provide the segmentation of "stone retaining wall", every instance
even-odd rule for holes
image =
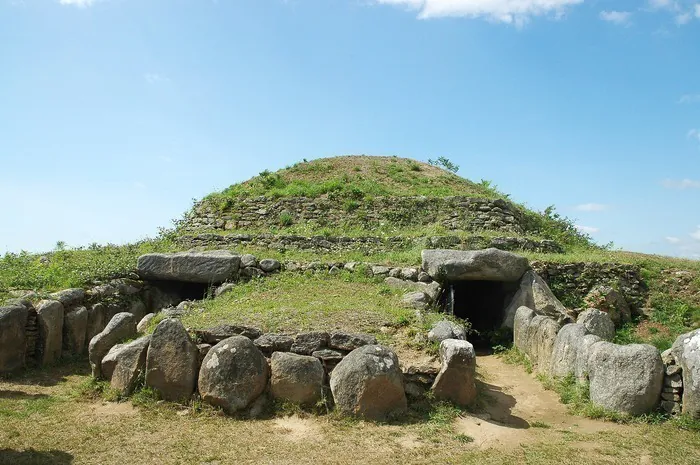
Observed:
[[[384,238],[378,237],[312,236],[261,234],[229,234],[201,233],[190,235],[179,236],[178,242],[187,248],[200,247],[233,247],[250,245],[278,250],[305,250],[323,253],[349,251],[360,251],[367,254],[409,249],[414,247],[435,248],[445,248],[461,250],[477,250],[491,248],[509,251],[525,251],[549,253],[563,253],[563,248],[554,241],[505,236],[501,237],[490,237],[479,235],[464,237],[455,236],[407,237],[397,236]]]
[[[529,230],[522,212],[510,202],[500,199],[494,200],[464,197],[429,198],[425,197],[380,197],[358,201],[327,198],[278,198],[258,197],[231,200],[225,211],[219,211],[215,206],[203,201],[196,205],[180,227],[184,230],[190,231],[218,229],[224,230],[268,229],[272,226],[311,222],[321,226],[337,226],[351,224],[370,226],[389,223],[404,226],[415,226],[438,224],[450,230],[463,230],[472,231],[484,229],[508,231],[521,234]]]

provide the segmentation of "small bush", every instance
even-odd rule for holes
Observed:
[[[279,214],[279,224],[282,226],[291,226],[293,223],[293,217],[291,213],[286,211],[284,211]]]

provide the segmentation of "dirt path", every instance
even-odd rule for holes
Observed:
[[[518,366],[508,365],[495,356],[477,356],[477,369],[481,379],[481,389],[485,397],[485,414],[460,418],[456,427],[457,431],[472,437],[476,446],[484,448],[497,446],[504,447],[512,447],[541,439],[543,433],[561,435],[567,432],[590,433],[619,429],[619,425],[570,415],[565,405],[561,404],[556,393],[544,389],[539,381]]]

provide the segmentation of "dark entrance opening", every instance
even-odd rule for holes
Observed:
[[[518,287],[518,282],[486,281],[456,281],[447,283],[446,291],[443,295],[443,302],[445,310],[457,317],[470,322],[472,331],[468,338],[475,348],[481,350],[486,350],[491,348],[493,344],[497,342],[505,314],[505,309],[511,301]]]
[[[176,281],[148,281],[148,298],[147,306],[150,311],[156,312],[169,307],[173,307],[186,300],[200,300],[205,299],[211,285],[202,283],[196,283]]]

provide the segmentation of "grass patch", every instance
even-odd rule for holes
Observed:
[[[522,366],[529,375],[533,372],[533,366],[529,358],[515,346],[508,348],[501,346],[493,347],[498,357],[508,364]]]

